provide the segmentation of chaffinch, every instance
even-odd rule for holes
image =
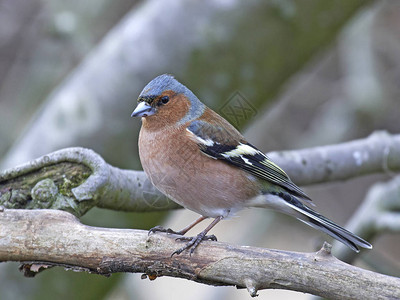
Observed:
[[[294,217],[310,226],[320,230],[343,243],[358,253],[360,247],[371,249],[371,244],[321,215],[305,204],[311,200],[299,187],[294,184],[283,170],[269,159],[265,154],[249,143],[244,138],[228,121],[206,106],[187,88],[170,75],[165,74],[157,77],[147,84],[139,96],[137,106],[131,116],[142,117],[142,125],[139,137],[139,154],[143,169],[155,187],[174,201],[184,207],[200,214],[200,218],[185,228],[177,232],[157,226],[148,232],[162,231],[182,235],[179,239],[188,241],[185,246],[175,251],[172,255],[179,254],[189,248],[191,254],[203,239],[217,240],[214,235],[206,236],[210,229],[223,219],[231,216],[245,207],[260,207],[271,208]],[[187,238],[183,236],[188,230],[207,218],[214,218],[210,225],[197,236]]]

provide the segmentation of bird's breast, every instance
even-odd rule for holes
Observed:
[[[217,160],[203,154],[197,144],[186,136],[184,127],[177,129],[161,130],[156,132],[152,132],[142,129],[139,136],[139,152],[142,165],[145,172],[155,187],[179,204],[202,215],[209,217],[225,216],[246,206],[245,202],[259,194],[260,188],[256,180],[252,180],[250,176],[244,171],[223,161]]]

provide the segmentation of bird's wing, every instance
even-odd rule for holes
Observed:
[[[285,172],[277,165],[273,162],[262,152],[252,145],[246,142],[240,134],[232,127],[230,131],[224,126],[213,124],[200,120],[195,120],[186,129],[193,140],[195,140],[203,153],[215,159],[223,160],[244,170],[255,176],[284,188],[293,194],[304,199],[310,199],[298,186],[293,183]]]

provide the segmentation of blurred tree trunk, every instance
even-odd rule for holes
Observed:
[[[179,79],[197,92],[199,97],[213,108],[220,111],[228,101],[233,91],[239,90],[256,111],[268,102],[284,82],[313,56],[334,39],[339,29],[365,1],[338,1],[322,2],[318,1],[274,2],[255,1],[230,3],[210,1],[182,1],[166,2],[153,0],[133,9],[87,56],[74,72],[49,95],[41,109],[3,159],[2,167],[9,167],[61,148],[78,145],[95,149],[108,161],[119,166],[138,167],[137,154],[132,151],[137,132],[131,124],[139,125],[131,120],[127,112],[133,109],[135,99],[144,85],[158,74],[167,72],[176,74]],[[238,119],[235,126],[241,127],[252,118],[251,114]],[[160,18],[161,14],[169,17]]]

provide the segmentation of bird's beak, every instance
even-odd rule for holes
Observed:
[[[154,114],[155,112],[155,108],[154,108],[146,102],[142,101],[143,102],[139,102],[137,106],[133,112],[132,111],[131,117],[146,117]]]

